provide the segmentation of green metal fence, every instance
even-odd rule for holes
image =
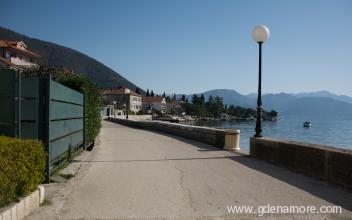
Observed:
[[[20,131],[19,126],[20,126],[18,118],[20,114],[19,110],[21,102],[18,97],[18,93],[20,92],[21,85],[20,87],[21,81],[20,83],[21,78],[17,72],[9,71],[0,71],[0,130],[0,134],[5,134],[9,136],[20,136]]]
[[[21,77],[20,73],[13,70],[0,70],[0,133],[9,136],[23,138],[32,138],[42,140],[46,148],[48,154],[47,163],[47,177],[49,178],[52,172],[63,159],[70,156],[71,152],[84,145],[84,95],[60,84],[54,81],[49,77],[29,77],[31,78]]]

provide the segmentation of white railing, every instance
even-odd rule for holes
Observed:
[[[11,57],[11,63],[16,64],[14,65],[22,66],[27,68],[36,67],[37,65],[38,64],[27,61],[26,60],[13,57]]]

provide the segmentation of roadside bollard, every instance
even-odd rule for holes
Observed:
[[[224,149],[227,150],[236,151],[240,151],[240,130],[238,129],[235,129],[231,130],[226,130],[225,136],[225,140]]]

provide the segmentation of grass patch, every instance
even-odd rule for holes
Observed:
[[[45,197],[42,204],[40,205],[43,206],[51,206],[53,204],[51,200],[50,199]]]
[[[76,151],[71,152],[71,153],[70,157],[67,152],[64,156],[63,156],[58,164],[56,164],[56,165],[52,173],[51,172],[51,176],[60,175],[59,172],[68,166],[74,158],[81,154],[84,150],[80,147],[75,150]],[[62,176],[65,178],[67,177]],[[72,178],[71,176],[70,178]]]

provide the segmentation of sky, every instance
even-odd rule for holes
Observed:
[[[145,90],[152,90],[156,93],[179,94],[201,93],[213,89],[233,89],[243,94],[256,93],[258,84],[258,44],[252,40],[251,32],[256,25],[265,24],[270,30],[270,39],[263,44],[262,77],[262,93],[294,93],[327,90],[336,94],[352,96],[352,43],[352,0],[180,0],[104,0],[98,1],[70,0],[50,1],[44,0],[10,1],[0,0],[0,26],[4,27],[31,37],[59,44],[80,51],[101,62]]]

